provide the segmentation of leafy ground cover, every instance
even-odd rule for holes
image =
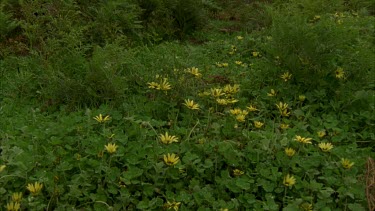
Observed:
[[[348,3],[341,1],[281,1],[248,3],[241,0],[231,4],[225,1],[199,1],[202,8],[188,7],[196,13],[183,11],[187,5],[156,0],[152,1],[130,1],[122,5],[120,1],[98,2],[89,8],[85,2],[59,4],[39,1],[9,2],[1,7],[0,19],[2,26],[0,68],[1,73],[0,120],[0,203],[3,210],[213,210],[370,210],[374,207],[373,164],[375,145],[374,126],[375,122],[374,105],[374,5],[369,1],[359,1]],[[175,21],[161,26],[156,17],[171,17]],[[40,27],[49,22],[48,28]]]

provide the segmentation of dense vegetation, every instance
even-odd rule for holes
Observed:
[[[370,0],[276,0],[272,1],[218,0],[84,0],[80,1],[2,0],[0,7],[0,210],[291,210],[371,210],[375,208],[375,126],[375,25],[375,2]]]

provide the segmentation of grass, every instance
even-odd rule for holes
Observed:
[[[374,85],[372,80],[375,69],[371,59],[374,55],[372,34],[374,17],[366,9],[371,8],[368,4],[355,11],[344,5],[335,14],[329,9],[322,11],[318,3],[307,4],[302,13],[292,12],[301,10],[295,2],[244,4],[234,20],[230,18],[237,9],[235,4],[227,11],[219,7],[223,2],[210,0],[213,19],[209,19],[207,27],[185,35],[183,40],[171,39],[160,40],[157,35],[138,43],[151,31],[132,32],[124,37],[110,27],[89,37],[79,23],[101,25],[103,20],[93,23],[69,11],[74,11],[73,5],[57,5],[63,8],[64,20],[72,15],[77,18],[72,32],[63,27],[60,36],[55,35],[40,42],[36,39],[38,30],[31,32],[32,42],[11,43],[12,36],[25,36],[16,30],[7,29],[8,36],[1,44],[4,48],[1,55],[0,136],[0,198],[1,210],[248,210],[365,210],[372,207],[371,160],[374,156]],[[128,17],[137,20],[138,8],[133,5],[136,13]],[[247,15],[246,9],[257,8],[256,12]],[[251,21],[241,29],[239,22]],[[59,16],[46,16],[45,21]],[[12,51],[18,46],[23,52]],[[256,20],[257,14],[265,19]],[[153,44],[148,40],[159,40]],[[293,23],[301,23],[296,28]],[[232,31],[231,24],[237,29]]]

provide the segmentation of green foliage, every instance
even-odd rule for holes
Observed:
[[[337,90],[341,85],[334,82],[334,73],[339,68],[343,68],[345,72],[345,78],[351,80],[356,87],[371,83],[369,79],[373,74],[375,66],[369,61],[375,56],[374,51],[370,48],[372,41],[372,36],[374,29],[372,22],[374,21],[374,17],[359,14],[354,12],[339,12],[344,9],[343,1],[333,1],[323,7],[323,1],[304,1],[309,2],[300,7],[296,4],[286,4],[271,11],[273,18],[273,24],[269,31],[272,39],[266,46],[267,50],[272,56],[280,58],[281,68],[285,69],[289,71],[300,78],[300,83],[310,87],[321,87]],[[322,14],[322,8],[330,12]]]
[[[18,25],[18,22],[12,19],[12,14],[8,12],[3,8],[5,8],[7,3],[6,1],[2,1],[0,4],[0,42],[4,40]]]

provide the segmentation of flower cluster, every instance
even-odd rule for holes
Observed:
[[[234,115],[236,120],[239,122],[245,122],[245,119],[248,114],[248,111],[246,110],[242,110],[238,108],[234,108],[236,109],[230,109],[229,113],[230,112],[233,116]]]

